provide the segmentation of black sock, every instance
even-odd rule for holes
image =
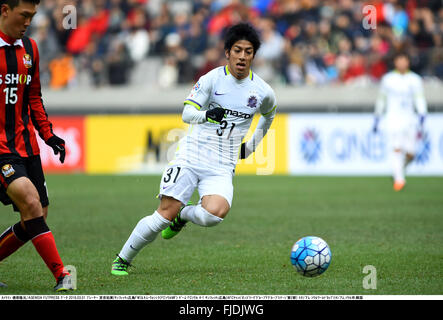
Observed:
[[[15,235],[18,239],[25,243],[31,239],[26,231],[27,230],[24,230],[21,224],[21,222],[17,222],[12,228]]]

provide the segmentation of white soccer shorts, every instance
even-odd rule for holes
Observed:
[[[413,128],[405,128],[397,130],[391,130],[387,133],[389,134],[390,146],[393,149],[399,149],[404,151],[410,154],[416,154],[417,136],[417,129]]]
[[[199,168],[187,166],[176,165],[172,165],[166,167],[162,176],[160,184],[160,189],[158,197],[160,200],[162,196],[168,196],[178,200],[185,205],[191,198],[196,188],[197,188],[200,198],[207,195],[219,195],[225,198],[231,207],[233,196],[233,188],[232,179],[234,174],[226,170],[215,171],[204,168]]]

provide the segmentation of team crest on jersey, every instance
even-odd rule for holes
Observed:
[[[30,55],[29,54],[25,54],[23,57],[23,62],[25,67],[29,69],[30,68],[32,68],[32,59]]]
[[[2,167],[2,173],[5,178],[7,178],[13,175],[15,172],[14,168],[9,164],[7,164]]]
[[[255,95],[253,95],[249,97],[248,101],[247,106],[251,108],[256,108],[257,106],[258,99],[257,98]]]

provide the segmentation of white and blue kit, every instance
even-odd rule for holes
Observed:
[[[427,107],[421,77],[415,73],[410,71],[403,74],[395,70],[386,74],[381,80],[379,96],[378,96],[375,109],[375,115],[378,117],[385,115],[386,126],[390,144],[392,149],[402,149],[411,154],[415,153],[418,122],[418,116],[424,117],[427,113]]]
[[[197,187],[200,197],[215,194],[223,196],[231,206],[233,194],[232,179],[239,156],[240,148],[243,139],[249,130],[254,114],[260,113],[261,117],[252,138],[246,144],[247,155],[252,153],[268,130],[274,118],[276,111],[276,100],[274,92],[271,87],[258,76],[251,71],[248,77],[239,80],[230,74],[227,66],[215,68],[199,79],[184,102],[183,121],[190,124],[187,135],[180,140],[174,158],[167,166],[162,177],[159,196],[166,195],[174,198],[186,205]],[[206,117],[206,111],[218,107],[225,108],[225,118],[218,124],[207,122]]]

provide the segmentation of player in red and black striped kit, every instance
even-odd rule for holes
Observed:
[[[39,55],[36,43],[24,35],[36,11],[40,0],[0,0],[1,11],[0,22],[0,180],[0,199],[5,205],[13,204],[14,210],[20,212],[21,221],[10,227],[0,235],[0,261],[6,258],[28,241],[31,240],[37,251],[55,277],[57,283],[54,290],[59,291],[72,289],[69,273],[65,269],[57,250],[53,236],[46,223],[49,202],[34,127],[38,131],[40,136],[47,144],[53,148],[55,155],[60,154],[60,161],[64,163],[65,153],[65,142],[53,133],[52,126],[45,111],[41,97],[41,90],[39,74]]]

